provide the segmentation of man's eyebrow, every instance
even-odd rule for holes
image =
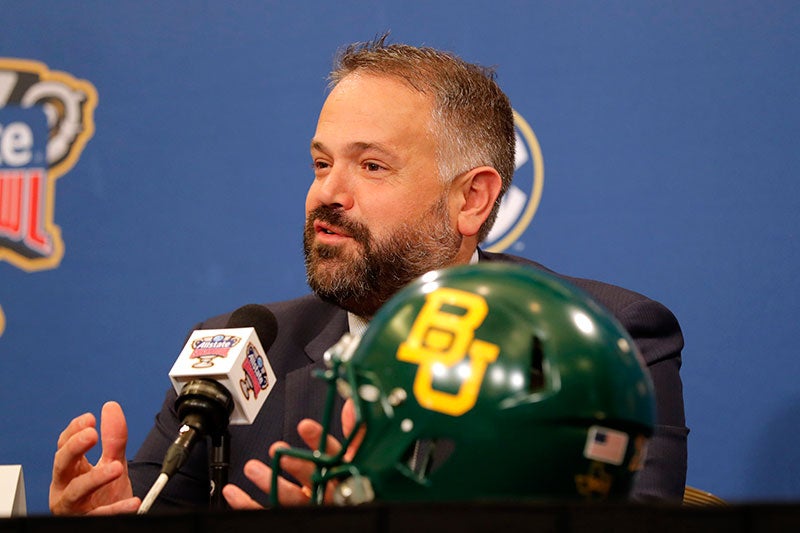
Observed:
[[[346,151],[352,153],[359,153],[368,150],[373,150],[390,156],[394,153],[381,143],[361,142],[353,142],[346,146]],[[324,152],[328,152],[327,148],[322,142],[312,139],[310,147],[313,150]]]

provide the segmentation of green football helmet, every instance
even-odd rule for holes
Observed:
[[[328,402],[322,421],[323,433],[318,450],[280,449],[273,459],[272,502],[277,505],[281,456],[304,458],[316,464],[311,502],[322,503],[327,484],[335,479],[334,502],[344,505],[368,502],[524,499],[563,500],[625,498],[643,459],[656,416],[652,384],[633,341],[619,323],[584,292],[545,272],[513,264],[482,263],[429,272],[399,292],[378,311],[362,338],[347,334],[325,354],[329,369],[319,374],[330,383]],[[337,455],[324,453],[327,434],[337,390],[354,401],[356,425]],[[345,461],[343,452],[361,429],[364,438],[351,461]]]

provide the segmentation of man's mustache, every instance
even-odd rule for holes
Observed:
[[[347,218],[342,209],[323,205],[312,210],[307,217],[307,226],[312,226],[315,220],[337,227],[344,231],[353,239],[362,244],[369,244],[371,236],[369,229],[364,224]]]

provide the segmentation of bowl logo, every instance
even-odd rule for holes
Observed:
[[[204,337],[194,340],[191,345],[193,350],[188,359],[196,359],[197,361],[193,363],[192,368],[209,368],[214,366],[214,360],[219,357],[223,358],[227,357],[229,351],[241,341],[241,338],[231,335],[216,334],[216,335]]]
[[[55,182],[75,165],[83,149],[94,132],[93,114],[98,100],[95,88],[86,80],[79,80],[64,72],[50,71],[46,65],[35,61],[0,58],[0,260],[5,260],[27,272],[57,267],[63,256],[64,248],[59,227],[54,224]]]
[[[269,380],[264,358],[252,343],[248,343],[246,354],[242,364],[242,368],[244,372],[244,378],[240,379],[240,387],[245,398],[249,401],[251,392],[254,400],[257,399],[259,392],[266,390],[269,386]]]
[[[513,181],[502,200],[497,219],[491,231],[481,246],[490,252],[503,252],[516,243],[528,227],[536,212],[541,199],[544,179],[544,169],[542,153],[537,139],[531,127],[520,114],[514,111],[516,138],[515,171]]]
[[[65,251],[60,229],[54,222],[56,180],[68,172],[75,164],[94,131],[93,115],[98,99],[96,90],[92,84],[63,72],[51,71],[45,64],[35,61],[0,57],[0,258],[27,272],[57,268]],[[5,318],[0,307],[0,336],[5,328]]]

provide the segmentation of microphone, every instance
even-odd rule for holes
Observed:
[[[227,424],[242,425],[252,423],[275,385],[276,378],[267,358],[267,351],[277,337],[277,319],[266,307],[254,304],[248,304],[234,311],[224,329],[196,330],[191,334],[169,373],[170,379],[178,395],[175,406],[181,425],[178,436],[166,453],[161,472],[140,506],[138,514],[146,513],[171,477],[183,466],[196,442],[208,435],[216,442],[227,443]],[[220,460],[224,465],[214,464],[215,468],[227,468],[227,457],[219,459],[215,448],[214,461]],[[222,486],[213,486],[212,491],[218,496]]]

